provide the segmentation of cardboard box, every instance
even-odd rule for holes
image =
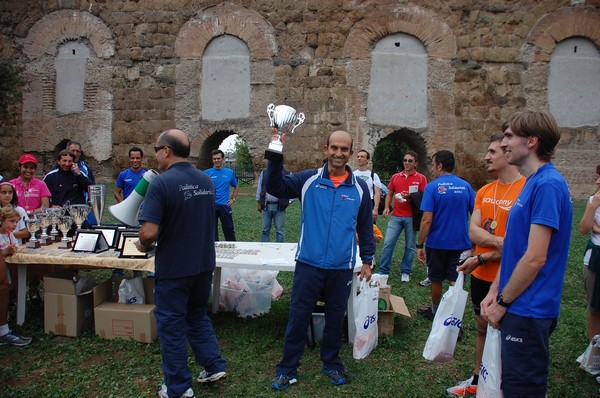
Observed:
[[[105,301],[111,295],[111,281],[108,280],[94,287],[92,291],[79,295],[75,295],[75,291],[72,279],[72,271],[61,271],[48,276],[44,277],[44,329],[45,333],[53,333],[59,335],[75,337],[79,335],[83,330],[93,329],[94,321],[94,314],[93,310],[95,306]]]
[[[154,285],[154,278],[143,278],[144,286],[144,291],[146,304],[126,304],[107,301],[94,308],[95,328],[96,334],[104,339],[113,339],[117,338],[128,339],[133,339],[141,342],[148,343],[157,339],[157,331],[156,320],[154,316],[154,297],[153,293]]]
[[[391,306],[390,301],[391,285],[386,285],[388,286],[380,286],[379,291],[378,311],[384,311],[389,310]]]
[[[378,311],[378,335],[381,336],[387,335],[392,336],[394,335],[394,318],[396,314],[404,315],[410,318],[411,316],[409,311],[404,301],[401,297],[389,294],[390,310]]]

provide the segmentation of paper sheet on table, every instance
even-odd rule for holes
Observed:
[[[263,265],[288,265],[289,263],[286,259],[282,258],[278,258],[270,259],[261,258],[261,261]]]

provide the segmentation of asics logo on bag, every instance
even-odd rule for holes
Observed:
[[[487,378],[487,377],[489,373],[488,373],[487,369],[483,363],[483,361],[480,366],[480,377],[482,377],[485,382]]]
[[[374,315],[368,315],[365,319],[364,324],[363,322],[363,327],[365,330],[368,329],[369,325],[375,322],[376,322],[376,316]]]
[[[462,320],[456,317],[452,316],[445,319],[443,325],[446,326],[455,326],[460,329],[462,326]]]
[[[521,343],[523,342],[523,338],[518,337],[514,337],[510,335],[507,335],[505,339],[507,341],[519,343]]]

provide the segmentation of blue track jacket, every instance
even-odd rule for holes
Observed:
[[[355,264],[358,231],[361,260],[371,261],[375,251],[373,227],[372,204],[367,184],[354,176],[350,167],[346,166],[349,176],[342,184],[335,188],[328,174],[327,162],[320,170],[305,170],[298,173],[282,176],[283,162],[269,161],[267,169],[267,191],[274,196],[281,198],[299,198],[302,205],[301,228],[296,260],[318,268],[340,270],[353,269]]]

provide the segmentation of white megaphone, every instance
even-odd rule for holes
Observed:
[[[122,202],[109,207],[110,213],[120,222],[131,227],[136,227],[140,225],[137,218],[139,210],[150,183],[159,173],[152,169],[145,172],[131,194]]]

